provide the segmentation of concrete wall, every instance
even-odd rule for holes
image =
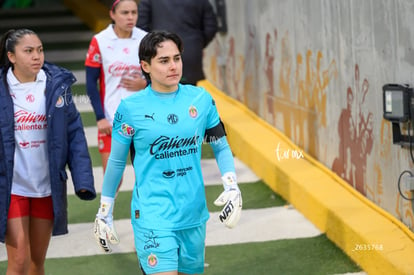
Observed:
[[[413,203],[402,198],[397,189],[397,182],[401,172],[413,168],[409,150],[392,144],[392,131],[390,122],[383,119],[382,86],[386,83],[414,83],[414,59],[413,50],[414,28],[414,2],[409,0],[237,0],[226,0],[228,32],[217,36],[205,51],[205,69],[208,80],[220,89],[247,106],[251,110],[283,133],[304,150],[340,176],[361,193],[412,229],[414,225]]]

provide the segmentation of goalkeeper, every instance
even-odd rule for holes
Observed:
[[[236,225],[240,217],[242,206],[242,198],[237,183],[232,153],[227,141],[223,125],[220,120],[213,98],[201,87],[179,84],[182,73],[182,63],[181,56],[183,49],[182,42],[176,34],[162,31],[155,31],[147,34],[140,43],[139,56],[144,75],[151,84],[143,90],[121,101],[116,113],[113,126],[111,151],[104,179],[100,206],[95,221],[95,236],[102,249],[107,252],[111,252],[111,245],[119,242],[113,222],[112,212],[116,191],[124,170],[131,142],[136,150],[133,162],[136,178],[131,204],[131,219],[138,258],[144,274],[154,274],[166,272],[165,274],[200,274],[204,272],[204,259],[206,228],[206,223],[209,217],[205,196],[205,190],[201,168],[201,145],[205,140],[212,146],[218,166],[222,175],[224,190],[214,203],[224,207],[217,218],[230,229]]]

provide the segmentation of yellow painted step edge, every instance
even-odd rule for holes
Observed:
[[[223,93],[208,81],[200,81],[198,85],[204,87],[215,99],[221,118],[225,125],[229,142],[235,155],[247,165],[275,191],[290,202],[360,266],[365,271],[369,274],[414,274],[414,233],[407,228],[403,223],[356,191],[351,186],[322,164],[304,152],[293,143],[282,133],[267,123],[255,114],[244,105]]]

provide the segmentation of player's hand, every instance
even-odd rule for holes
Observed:
[[[121,79],[120,83],[122,87],[131,92],[139,91],[145,88],[147,84],[145,78],[140,72],[136,71],[133,71],[128,74],[125,74]]]
[[[237,184],[237,180],[235,174],[231,172],[225,174],[222,178],[224,190],[214,202],[216,206],[224,206],[219,216],[220,221],[229,228],[232,228],[236,226],[239,220],[241,215],[242,205],[242,198],[240,190]]]
[[[103,134],[110,135],[111,135],[112,131],[112,125],[107,119],[103,118],[104,119],[100,119],[97,123],[97,127],[99,132]]]
[[[118,244],[120,241],[114,226],[112,212],[114,200],[113,198],[103,197],[101,199],[101,204],[95,219],[94,226],[94,232],[95,238],[98,244],[104,252],[109,253],[112,251],[110,244]]]

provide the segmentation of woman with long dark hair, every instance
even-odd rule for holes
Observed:
[[[27,29],[10,30],[3,35],[0,44],[0,109],[2,113],[0,117],[0,241],[5,242],[8,260],[7,274],[45,274],[44,263],[51,235],[67,234],[67,179],[66,166],[70,169],[76,195],[82,200],[93,200],[96,196],[94,185],[92,167],[82,123],[71,94],[71,86],[76,80],[70,71],[45,61],[42,43],[37,34]]]

